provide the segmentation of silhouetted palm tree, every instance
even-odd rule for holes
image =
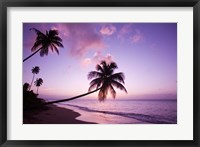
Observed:
[[[59,34],[57,30],[52,30],[46,31],[46,34],[44,34],[40,31],[34,28],[29,29],[35,31],[37,35],[36,40],[32,48],[31,49],[32,52],[35,52],[23,60],[23,62],[30,58],[31,57],[35,54],[40,51],[40,56],[43,57],[44,55],[48,55],[49,49],[49,47],[52,51],[56,51],[58,55],[59,54],[58,47],[63,47],[62,40],[58,35]]]
[[[59,100],[45,103],[46,104],[51,104],[61,102],[68,101],[82,97],[100,90],[98,95],[99,101],[104,101],[108,93],[108,91],[110,91],[114,99],[116,96],[116,92],[114,89],[114,87],[119,88],[119,89],[125,91],[127,94],[127,91],[123,85],[121,84],[124,84],[124,79],[125,77],[123,73],[122,72],[118,73],[114,73],[114,71],[117,67],[117,64],[114,62],[110,62],[112,63],[108,64],[104,61],[103,61],[95,67],[97,71],[93,71],[89,72],[88,77],[88,79],[93,79],[90,83],[89,92],[81,95],[66,99]],[[94,89],[96,90],[93,90]]]
[[[104,61],[103,60],[99,66],[99,63],[96,67],[96,70],[98,71],[91,71],[88,75],[88,79],[93,79],[90,83],[89,91],[100,88],[100,90],[98,94],[98,97],[100,101],[104,101],[108,93],[109,90],[114,99],[116,96],[116,92],[114,88],[115,87],[120,89],[121,90],[125,91],[127,94],[127,91],[123,85],[121,84],[124,84],[124,79],[125,77],[123,73],[122,72],[118,73],[114,73],[114,71],[117,67],[117,64],[114,62],[110,62],[112,63],[108,64]]]
[[[28,91],[30,87],[30,84],[28,83],[24,83],[23,87],[23,91]]]
[[[29,91],[31,89],[33,81],[34,81],[35,74],[38,74],[40,69],[38,66],[34,66],[36,67],[33,67],[31,71],[32,71],[33,75],[33,76],[30,87],[29,86]]]
[[[37,86],[37,95],[38,93],[39,86],[41,86],[43,82],[43,79],[41,78],[37,79],[36,79],[35,83],[34,81],[36,88]]]

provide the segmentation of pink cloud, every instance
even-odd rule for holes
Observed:
[[[143,39],[143,35],[141,34],[139,30],[136,30],[134,35],[130,37],[131,42],[133,43],[137,43],[141,41]]]
[[[90,58],[86,58],[81,61],[81,62],[84,67],[86,67],[92,63],[91,59]]]
[[[65,45],[66,46],[70,49],[70,51],[71,55],[80,57],[86,54],[88,51],[93,50],[101,50],[105,48],[105,45],[102,39],[102,36],[97,33],[94,27],[94,25],[90,24],[84,24],[80,23],[73,24],[75,23],[71,23],[67,24],[60,24],[52,27],[55,29],[58,29],[62,34]]]
[[[122,35],[127,34],[131,32],[131,24],[127,24],[123,25],[118,34],[118,35]]]
[[[62,24],[57,24],[56,26],[52,26],[51,29],[59,30],[59,32],[62,36],[63,37],[68,37],[69,36],[69,32],[67,28],[68,27],[64,27],[66,26]]]
[[[101,27],[100,32],[102,35],[109,36],[115,33],[116,31],[116,27],[110,24],[102,26],[102,29]]]
[[[102,55],[102,53],[100,52],[95,52],[93,57],[92,60],[96,62],[96,64],[100,63],[103,59],[104,60],[108,63],[112,62],[113,60],[113,56],[109,53],[105,54],[107,55]]]
[[[122,26],[117,35],[117,36],[121,41],[125,41],[124,40],[127,34],[131,33],[131,24],[126,24]]]
[[[95,52],[93,56],[94,57],[88,58],[86,58],[82,60],[82,64],[85,68],[86,67],[92,64],[98,64],[103,60],[104,60],[108,63],[112,62],[113,60],[113,56],[109,53],[105,54],[107,55],[102,55],[102,53],[100,52]]]
[[[143,36],[141,32],[139,32],[141,31],[132,27],[134,26],[130,24],[127,24],[123,25],[119,31],[117,36],[119,40],[120,39],[122,41],[123,41],[128,38],[129,39],[130,39],[132,43],[136,43],[140,42],[143,38]]]

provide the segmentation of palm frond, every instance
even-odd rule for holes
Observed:
[[[58,42],[59,41],[52,40],[52,44],[53,43],[59,47],[63,47],[62,48],[64,47],[62,43]]]
[[[124,83],[125,76],[124,73],[120,72],[121,73],[116,73],[111,75],[110,78],[110,79],[115,80],[121,83]]]
[[[57,36],[59,34],[58,31],[58,30],[53,29],[55,30],[50,30],[48,36],[51,37]]]
[[[118,68],[117,64],[115,62],[111,62],[109,66],[110,69],[114,69]]]
[[[40,52],[40,56],[43,57],[44,55],[48,55],[48,48],[45,46],[44,45]]]
[[[98,89],[98,87],[100,87],[103,81],[102,82],[102,78],[95,78],[97,79],[93,79],[90,83],[90,85],[95,85],[96,84]]]
[[[59,51],[56,47],[55,50],[59,56]]]
[[[112,85],[120,89],[121,90],[125,91],[127,94],[127,91],[125,87],[120,83],[114,80],[112,80],[111,82],[111,86]]]
[[[100,72],[95,71],[91,71],[90,73],[89,71],[88,78],[89,80],[93,78],[99,78],[103,76],[104,75]]]
[[[93,89],[97,88],[98,83],[97,85],[97,83],[92,83],[94,84],[91,84],[88,90],[88,92],[92,91]]]
[[[35,28],[31,28],[28,30],[34,30],[38,36],[45,36],[45,34],[44,34],[40,31]]]
[[[62,39],[60,37],[56,36],[55,36],[51,38],[53,41],[57,41],[62,42]]]
[[[112,85],[109,86],[110,92],[113,98],[117,97],[116,96],[116,91],[114,89]]]
[[[57,47],[52,43],[50,46],[53,53],[54,49],[55,50],[59,56],[59,51]]]
[[[54,51],[54,47],[52,43],[50,46],[52,53]]]
[[[103,69],[105,70],[103,71],[107,71],[108,67],[108,65],[107,65],[105,60],[101,61],[100,65],[101,64]]]
[[[104,73],[104,70],[101,65],[97,64],[96,66],[96,70],[102,72],[100,73]]]
[[[31,51],[35,51],[37,49],[41,46],[42,46],[43,43],[41,42],[43,41],[37,40],[36,41],[31,49]]]

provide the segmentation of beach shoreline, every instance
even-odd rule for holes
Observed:
[[[75,119],[80,116],[81,116],[81,114],[70,109],[59,107],[55,105],[50,105],[46,107],[44,108],[46,109],[28,110],[24,111],[23,114],[23,124],[97,124],[94,122],[88,122]]]
[[[93,112],[89,112],[79,109],[76,108],[72,106],[66,106],[71,110],[72,110],[81,114],[78,118],[77,116],[77,120],[93,122],[94,119],[96,123],[99,124],[113,125],[118,124],[152,124],[149,122],[147,122],[139,120],[133,118],[129,118],[117,115],[103,113]],[[60,105],[59,106],[59,107],[66,108],[66,107]]]

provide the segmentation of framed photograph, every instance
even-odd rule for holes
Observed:
[[[139,146],[144,147],[149,146],[184,146],[190,147],[199,145],[199,114],[198,109],[199,103],[198,99],[199,73],[199,18],[200,2],[187,0],[175,1],[151,1],[139,0],[91,1],[74,1],[62,0],[36,1],[14,0],[1,2],[1,15],[0,19],[1,25],[0,53],[1,57],[1,111],[1,146],[8,146],[96,146]]]

